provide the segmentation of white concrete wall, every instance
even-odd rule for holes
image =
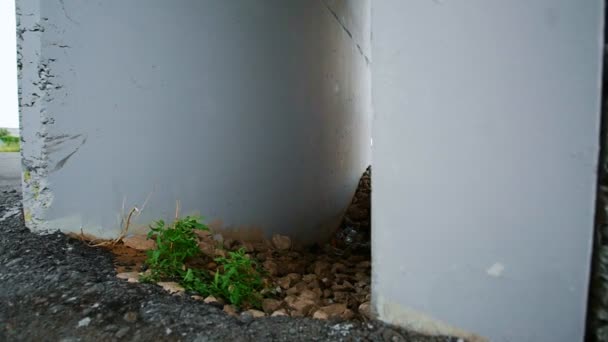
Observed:
[[[17,87],[16,48],[16,38],[14,1],[10,0],[0,1],[0,45],[2,53],[0,54],[0,127],[16,128],[19,127],[18,114]]]
[[[136,225],[146,225],[157,218],[173,216],[175,200],[180,200],[183,214],[200,212],[217,226],[285,233],[301,239],[317,239],[322,233],[313,230],[334,222],[348,203],[360,175],[370,161],[370,106],[369,67],[361,50],[337,19],[355,13],[353,26],[369,27],[369,1],[362,1],[343,6],[351,11],[342,13],[335,2],[262,0],[250,1],[153,0],[86,2],[74,0],[18,0],[23,37],[20,41],[23,69],[21,73],[21,112],[24,129],[24,200],[28,227],[37,230],[58,228],[67,231],[81,231],[103,237],[117,236],[123,204],[126,211],[150,198]]]
[[[381,0],[372,3],[372,89],[374,110],[373,287],[375,306],[383,320],[429,332],[454,332],[448,325],[498,341],[581,341],[584,331],[598,151],[600,64],[604,2],[563,0],[461,1],[421,1]]]

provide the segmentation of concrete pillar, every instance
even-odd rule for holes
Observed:
[[[200,213],[218,228],[233,228],[261,233],[281,232],[306,241],[321,238],[325,228],[334,224],[349,201],[359,177],[370,161],[370,80],[367,54],[369,47],[369,2],[250,0],[244,1],[154,0],[84,2],[75,0],[17,0],[19,28],[20,107],[23,138],[24,203],[27,226],[34,230],[60,229],[103,237],[117,237],[121,220],[133,206],[145,207],[132,229],[144,229],[153,220],[172,217],[178,199],[182,214]]]
[[[598,149],[603,2],[555,0],[529,1],[417,1],[381,0],[372,3],[372,89],[374,109],[373,156],[374,173],[373,222],[373,301],[381,319],[426,332],[481,336],[496,341],[579,341],[583,340],[593,223]]]

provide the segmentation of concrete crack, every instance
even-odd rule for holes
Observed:
[[[65,6],[64,0],[59,0],[60,3],[65,16],[68,20],[75,24],[80,25],[80,23],[73,19],[68,13]]]
[[[327,9],[335,19],[340,26],[343,30],[346,33],[356,46],[360,54],[365,60],[366,64],[368,65],[370,64],[370,60],[366,54],[363,51],[361,47],[355,40],[351,32],[341,20],[338,15],[325,0],[320,0]]]

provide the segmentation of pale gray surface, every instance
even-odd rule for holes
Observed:
[[[540,1],[416,1],[384,0],[372,3],[372,31],[374,128],[373,223],[374,301],[383,319],[402,324],[421,324],[403,308],[419,311],[445,323],[500,341],[582,341],[584,329],[598,151],[600,50],[602,38],[603,1],[544,0]]]
[[[20,182],[21,178],[20,153],[16,152],[6,153],[8,152],[0,152],[0,189],[8,187],[12,187]],[[2,195],[0,192],[0,196]]]
[[[197,211],[212,221],[220,219],[225,226],[260,227],[267,233],[280,232],[304,239],[316,239],[322,235],[311,230],[336,218],[349,201],[359,177],[370,161],[370,94],[368,65],[357,45],[334,16],[349,18],[349,24],[369,27],[369,2],[249,0],[234,1],[166,0],[85,2],[77,1],[18,0],[23,38],[20,42],[22,106],[25,163],[33,177],[24,186],[24,200],[30,229],[58,228],[79,231],[81,226],[88,232],[101,236],[116,236],[124,198],[126,210],[151,196],[137,224],[147,224],[152,220],[173,215],[176,200],[180,200],[183,215]]]

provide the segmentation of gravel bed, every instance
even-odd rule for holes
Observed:
[[[239,341],[391,341],[448,342],[457,339],[445,337],[426,337],[390,327],[378,322],[338,322],[314,320],[307,318],[273,317],[256,319],[236,318],[228,315],[216,307],[196,301],[187,296],[170,295],[157,286],[148,284],[133,284],[117,279],[111,253],[99,248],[92,248],[59,232],[47,235],[33,234],[25,227],[19,206],[20,196],[15,187],[0,187],[0,341]]]

